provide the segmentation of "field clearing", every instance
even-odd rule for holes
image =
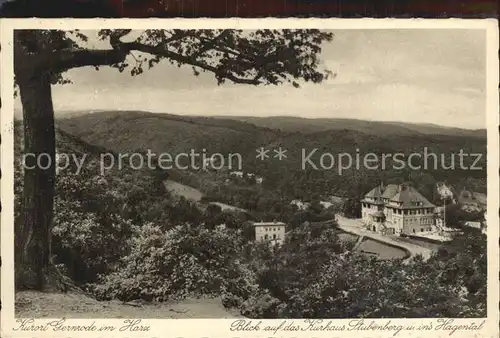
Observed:
[[[224,203],[218,202],[213,202],[209,203],[212,204],[216,205],[220,207],[222,211],[233,211],[242,212],[246,212],[246,210],[233,206]]]
[[[164,183],[167,190],[174,195],[181,196],[189,200],[196,202],[200,202],[203,196],[203,193],[197,189],[172,180],[166,180]],[[218,202],[210,202],[210,204],[216,205],[220,207],[222,211],[246,212],[246,210],[230,205],[224,203]],[[207,207],[206,206],[201,207]]]
[[[192,187],[171,180],[167,180],[163,183],[165,184],[165,188],[170,192],[175,195],[182,196],[187,199],[192,201],[199,202],[203,196],[202,192]]]
[[[406,258],[407,254],[404,250],[385,244],[379,242],[371,239],[366,238],[362,241],[357,250],[364,253],[369,254],[375,254],[379,260],[402,259]]]

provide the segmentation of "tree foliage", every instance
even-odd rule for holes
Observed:
[[[42,69],[52,74],[58,80],[61,73],[72,68],[87,66],[97,67],[107,65],[122,71],[127,70],[133,75],[138,75],[164,60],[176,66],[191,66],[195,76],[204,71],[213,73],[219,84],[229,80],[236,83],[257,85],[262,84],[280,84],[287,81],[298,87],[300,81],[319,83],[332,74],[321,67],[319,57],[322,43],[332,39],[333,34],[312,29],[304,30],[265,30],[249,31],[228,29],[224,30],[175,30],[147,30],[140,32],[129,30],[102,30],[98,32],[99,40],[109,41],[110,49],[91,49],[84,47],[89,38],[80,31],[40,30],[26,30],[16,31],[17,61],[18,66]],[[36,64],[27,64],[20,61],[30,59],[37,60]],[[129,54],[133,58],[125,58]]]
[[[258,248],[252,255],[260,290],[241,303],[242,314],[252,318],[357,318],[480,317],[486,315],[486,299],[487,253],[485,236],[473,233],[458,238],[447,247],[440,250],[426,262],[418,256],[405,263],[401,260],[381,261],[352,251],[352,244],[340,242],[332,229],[325,227],[316,231],[306,225],[291,231],[284,245],[278,249]]]
[[[318,83],[327,78],[329,72],[320,68],[319,55],[322,42],[332,40],[332,34],[315,30],[261,30],[251,31],[233,30],[147,30],[138,32],[128,29],[100,30],[97,37],[108,42],[110,48],[104,49],[89,48],[87,36],[78,30],[69,31],[53,30],[15,30],[14,35],[14,71],[23,107],[24,139],[24,150],[37,156],[43,153],[54,159],[56,146],[51,84],[69,82],[62,76],[66,70],[93,65],[97,70],[101,66],[110,66],[122,72],[126,70],[133,76],[141,74],[147,68],[151,68],[163,60],[179,67],[184,65],[192,67],[195,76],[203,72],[211,72],[219,85],[227,80],[240,84],[250,85],[291,83],[296,87],[302,82]],[[53,226],[53,212],[55,192],[55,160],[45,170],[28,162],[34,169],[24,171],[23,221],[16,229],[16,284],[19,289],[25,287],[43,289],[46,285],[57,284],[57,272],[51,261],[51,234]],[[141,191],[134,191],[136,198],[141,195]]]

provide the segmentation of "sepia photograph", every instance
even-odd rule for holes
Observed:
[[[71,29],[21,28],[12,30],[13,89],[12,118],[13,195],[2,183],[2,201],[12,195],[13,273],[15,292],[15,318],[65,318],[234,319],[231,329],[246,331],[251,319],[307,319],[282,330],[339,330],[336,323],[310,320],[347,319],[344,329],[360,330],[372,336],[379,329],[373,319],[421,318],[470,319],[467,330],[483,330],[488,314],[488,271],[498,271],[498,260],[488,260],[488,239],[498,222],[498,183],[492,192],[488,166],[492,155],[491,140],[488,113],[488,29],[428,28],[342,28],[302,27],[236,28],[125,28],[109,25],[99,28],[74,25]],[[32,323],[18,320],[13,326],[22,331]],[[2,217],[2,253],[6,242]]]

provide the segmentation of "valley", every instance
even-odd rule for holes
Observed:
[[[317,164],[319,155],[325,151],[335,154],[347,153],[353,155],[371,153],[378,154],[421,153],[425,147],[431,152],[444,156],[448,164],[450,154],[458,153],[460,149],[467,153],[486,153],[485,139],[482,132],[450,129],[445,127],[425,129],[426,133],[422,132],[422,127],[385,123],[350,120],[348,124],[339,124],[334,118],[328,123],[314,119],[293,118],[294,124],[307,126],[309,122],[331,129],[323,130],[317,128],[308,132],[305,126],[303,132],[273,129],[273,121],[279,124],[283,118],[279,117],[274,118],[242,120],[225,118],[191,117],[142,112],[108,112],[102,111],[59,119],[56,123],[60,129],[79,137],[89,143],[120,153],[144,152],[149,149],[156,153],[168,152],[169,154],[186,153],[193,149],[198,152],[205,149],[208,154],[218,153],[223,154],[238,153],[242,156],[243,170],[255,173],[266,178],[261,186],[269,190],[276,190],[290,198],[312,199],[327,194],[346,197],[358,196],[369,190],[374,181],[382,178],[389,183],[412,180],[430,201],[437,197],[434,191],[436,182],[445,181],[460,190],[464,188],[485,193],[485,176],[484,171],[458,169],[450,171],[437,166],[431,166],[426,170],[415,171],[408,168],[392,169],[388,163],[388,170],[368,170],[364,168],[349,168],[340,175],[337,170],[301,170],[301,149],[319,149],[317,156],[312,157]],[[286,161],[271,160],[263,162],[256,159],[256,149],[262,147],[272,149],[282,147],[288,150]],[[187,181],[188,185],[198,188],[197,184],[191,184],[198,176],[211,182],[218,173],[207,174],[199,172],[185,173],[181,171],[174,173],[183,176],[195,176]],[[254,121],[262,121],[267,127],[255,126]],[[485,167],[485,155],[477,165]],[[143,134],[143,130],[149,130],[144,137],[136,137]],[[215,184],[220,185],[219,179],[215,178]],[[464,159],[466,164],[474,159]],[[222,203],[233,204],[221,199]],[[209,185],[208,181],[199,184]]]
[[[153,114],[142,112],[97,112],[90,114],[78,114],[57,120],[57,148],[60,153],[88,154],[87,163],[78,174],[71,166],[59,172],[56,182],[56,216],[54,228],[54,260],[77,285],[88,290],[97,303],[88,307],[98,312],[140,313],[151,309],[186,308],[185,314],[169,314],[176,318],[197,317],[208,311],[219,316],[243,316],[253,318],[265,316],[257,305],[264,290],[287,311],[303,316],[302,309],[289,300],[288,291],[305,287],[303,295],[311,308],[315,306],[309,298],[311,282],[327,278],[325,285],[346,283],[362,291],[353,302],[364,302],[373,282],[380,280],[381,271],[402,289],[406,287],[398,272],[403,270],[421,282],[411,289],[427,290],[429,279],[444,286],[451,302],[456,282],[441,280],[442,260],[453,262],[471,254],[483,255],[477,246],[479,233],[466,233],[450,243],[438,245],[407,238],[378,234],[365,229],[360,220],[360,199],[381,180],[390,184],[410,184],[431,201],[440,203],[443,193],[456,194],[464,189],[485,193],[485,172],[430,170],[374,170],[351,168],[339,175],[337,171],[299,170],[296,156],[301,148],[316,148],[331,152],[347,152],[357,148],[361,152],[390,153],[401,152],[408,154],[429,144],[434,150],[454,151],[464,146],[469,151],[484,151],[485,139],[465,132],[455,135],[425,133],[391,124],[384,136],[364,123],[351,125],[346,129],[310,130],[305,125],[302,132],[264,127],[238,120]],[[102,153],[123,154],[144,154],[149,150],[156,152],[186,152],[193,148],[241,154],[245,167],[198,170],[164,169],[157,165],[151,169],[126,165],[99,173],[99,160]],[[256,240],[255,224],[285,224],[284,241],[274,248]],[[286,162],[277,160],[261,161],[254,156],[258,147],[288,149]],[[473,269],[472,276],[463,278],[473,297],[484,289],[475,289],[474,279],[483,272],[483,266]],[[429,305],[442,313],[457,315],[448,301],[438,305],[430,301]],[[343,316],[346,310],[340,302],[327,305],[335,312],[324,316]],[[23,182],[16,172],[16,203],[18,211]],[[138,274],[153,285],[146,294],[137,280]],[[128,312],[126,303],[139,300],[147,302]],[[159,263],[166,272],[161,278],[150,270]],[[89,313],[89,309],[79,307],[70,311],[77,317]],[[414,299],[395,294],[413,310]],[[333,271],[325,275],[320,266],[328,266],[344,273],[339,275]],[[36,304],[38,295],[18,294]],[[179,264],[185,267],[175,278],[169,271],[177,271]],[[21,139],[17,137],[16,152],[22,153]],[[106,257],[107,265],[95,257]],[[364,310],[349,315],[358,317]],[[360,270],[368,280],[360,279]],[[434,267],[430,276],[427,267]],[[375,286],[382,290],[386,284]],[[31,313],[19,308],[20,313]]]

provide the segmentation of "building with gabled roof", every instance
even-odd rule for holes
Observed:
[[[394,184],[385,185],[381,184],[368,192],[361,201],[362,211],[362,220],[366,227],[373,231],[388,234],[415,234],[421,232],[431,231],[435,229],[434,222],[434,212],[435,206],[431,203],[413,187],[405,184],[398,185]]]
[[[487,203],[487,199],[486,194],[470,191],[464,189],[459,193],[458,201],[462,206],[465,210],[472,211],[482,211],[486,210]]]

